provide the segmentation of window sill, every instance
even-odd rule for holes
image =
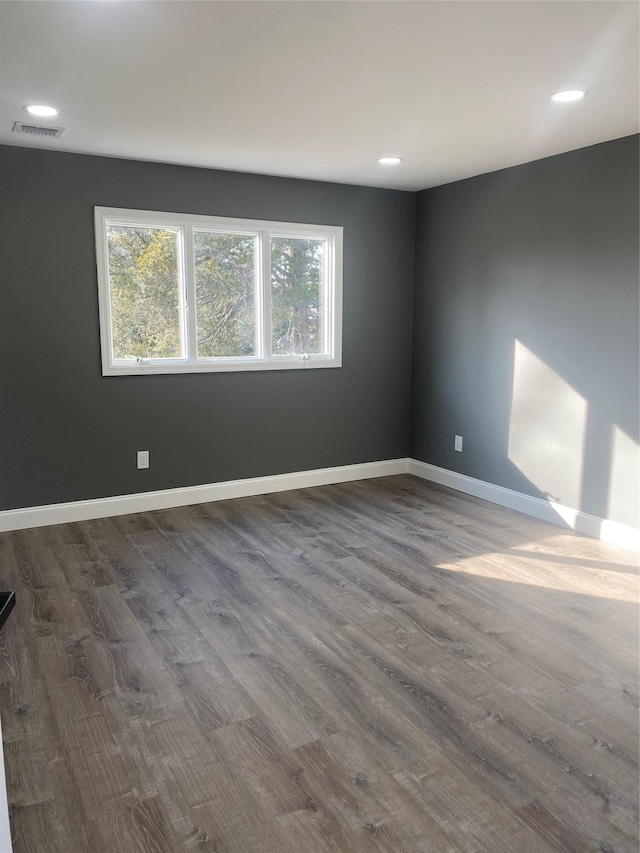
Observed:
[[[334,358],[327,356],[311,356],[305,359],[299,358],[291,359],[286,357],[276,358],[271,360],[249,359],[242,361],[221,359],[213,361],[185,362],[187,361],[156,363],[119,363],[103,366],[102,376],[147,375],[156,375],[233,372],[274,371],[285,370],[303,370],[329,368],[338,368],[342,366],[341,359]]]

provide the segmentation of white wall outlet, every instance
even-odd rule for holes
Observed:
[[[455,435],[455,439],[454,446],[455,451],[462,452],[463,446],[463,436],[459,435]]]
[[[147,450],[137,451],[137,469],[148,469],[150,465],[149,451]]]

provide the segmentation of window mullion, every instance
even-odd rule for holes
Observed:
[[[184,265],[184,289],[187,355],[189,363],[197,363],[197,324],[196,301],[196,284],[194,238],[193,227],[189,224],[185,224],[183,231],[185,264]]]
[[[271,236],[270,231],[266,230],[261,233],[262,273],[262,319],[263,355],[266,361],[270,361],[272,357],[271,301]]]

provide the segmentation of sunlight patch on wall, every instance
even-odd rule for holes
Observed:
[[[577,509],[581,508],[584,449],[588,406],[587,401],[570,385],[517,339],[515,343],[513,393],[510,419],[508,457],[537,488],[552,501]]]
[[[638,480],[640,469],[640,448],[637,442],[621,429],[614,425],[612,435],[611,467],[610,472],[607,517],[635,527],[640,526],[640,496],[638,486]]]

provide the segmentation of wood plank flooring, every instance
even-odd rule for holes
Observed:
[[[0,585],[17,591],[17,605],[0,637],[0,710],[15,853],[176,853],[319,853],[323,851],[433,853],[638,853],[638,556],[407,476],[401,476],[0,535]]]

